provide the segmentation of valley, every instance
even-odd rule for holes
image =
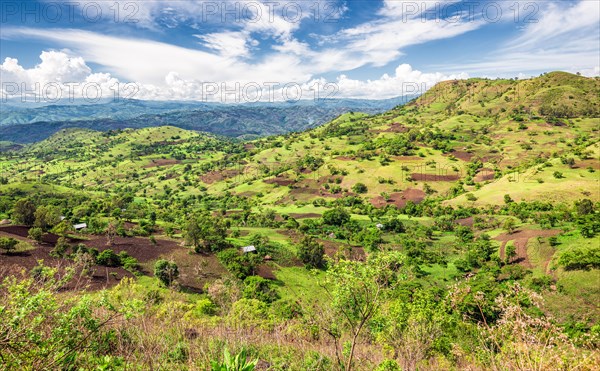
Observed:
[[[531,79],[467,79],[440,82],[420,97],[379,113],[349,110],[321,125],[278,125],[278,121],[227,128],[227,121],[218,121],[213,130],[169,123],[172,113],[156,119],[162,124],[126,126],[137,119],[100,131],[103,120],[80,126],[76,120],[43,139],[25,130],[0,149],[0,271],[4,296],[0,319],[18,318],[13,327],[22,334],[43,333],[41,341],[14,343],[7,360],[38,370],[55,365],[112,369],[208,369],[225,347],[236,352],[249,351],[258,369],[375,369],[379,370],[490,369],[598,369],[600,358],[600,79],[553,71]],[[58,336],[49,329],[66,321],[59,313],[67,313],[76,325],[62,329],[76,341],[55,353],[45,347]],[[40,353],[56,356],[40,362]],[[40,318],[38,323],[26,323],[25,318]],[[69,353],[68,363],[59,353]]]

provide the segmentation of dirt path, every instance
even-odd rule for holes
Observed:
[[[493,238],[496,240],[501,242],[500,250],[499,254],[501,259],[505,259],[505,250],[506,244],[510,241],[512,241],[516,249],[516,256],[512,262],[518,263],[527,268],[534,268],[530,261],[527,252],[527,245],[530,238],[545,237],[555,236],[561,232],[560,230],[521,230],[511,234],[505,233]],[[549,261],[544,263],[547,267]]]

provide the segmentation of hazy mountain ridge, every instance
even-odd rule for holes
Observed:
[[[0,135],[4,140],[23,143],[39,141],[62,129],[76,127],[103,130],[171,125],[190,130],[202,131],[234,137],[261,136],[287,133],[293,131],[300,131],[320,125],[346,112],[359,111],[372,114],[386,111],[407,101],[413,97],[400,97],[384,100],[336,99],[325,99],[314,101],[236,104],[228,104],[193,102],[161,102],[128,100],[96,105],[61,105],[22,109],[5,108],[2,112]]]

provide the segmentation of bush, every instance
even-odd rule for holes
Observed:
[[[63,258],[67,250],[70,246],[64,237],[60,237],[57,242],[53,250],[50,252],[50,256],[57,258]]]
[[[329,225],[342,226],[347,223],[350,219],[350,214],[343,208],[339,207],[334,209],[328,210],[324,212],[322,217],[325,224]]]
[[[16,246],[19,242],[13,238],[9,238],[3,237],[1,238],[0,239],[0,249],[2,249],[8,254],[14,251]]]
[[[217,254],[219,260],[232,275],[239,279],[244,279],[253,274],[256,266],[262,259],[256,254],[250,253],[244,254],[240,254],[237,249],[230,248],[222,251]]]
[[[322,267],[323,263],[324,248],[322,244],[318,243],[313,237],[309,236],[305,236],[301,241],[298,247],[298,256],[307,267],[312,268],[317,268]]]
[[[39,243],[40,242],[42,241],[43,231],[42,229],[38,227],[33,227],[35,228],[30,228],[28,232],[28,238],[29,238]]]
[[[249,299],[255,299],[259,300],[263,302],[270,303],[278,299],[278,295],[276,291],[272,286],[271,282],[261,277],[257,276],[248,276],[244,281],[244,289],[242,294],[244,298]]]
[[[588,270],[592,268],[600,268],[600,247],[590,247],[586,248],[579,248],[563,252],[558,261],[558,263],[567,270],[578,270],[576,269]]]
[[[168,287],[172,285],[179,275],[178,267],[176,263],[171,261],[163,260],[165,259],[160,259],[155,263],[154,270],[155,275],[163,285]]]
[[[352,186],[353,193],[354,192],[359,194],[363,194],[368,192],[368,189],[366,185],[362,183],[357,183]]]
[[[103,266],[110,267],[117,267],[121,265],[121,260],[119,256],[114,251],[110,249],[107,249],[101,252],[100,252],[96,258],[96,264]]]

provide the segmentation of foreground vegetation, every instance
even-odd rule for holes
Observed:
[[[348,114],[311,131],[241,142],[169,127],[111,131],[69,130],[24,148],[5,151],[0,158],[0,219],[6,219],[0,227],[0,277],[0,364],[6,369],[315,369],[376,369],[380,370],[453,369],[597,369],[600,359],[600,247],[599,142],[600,80],[554,72],[528,81],[473,79],[442,83],[411,103],[380,115]],[[242,252],[249,245],[256,251]]]

